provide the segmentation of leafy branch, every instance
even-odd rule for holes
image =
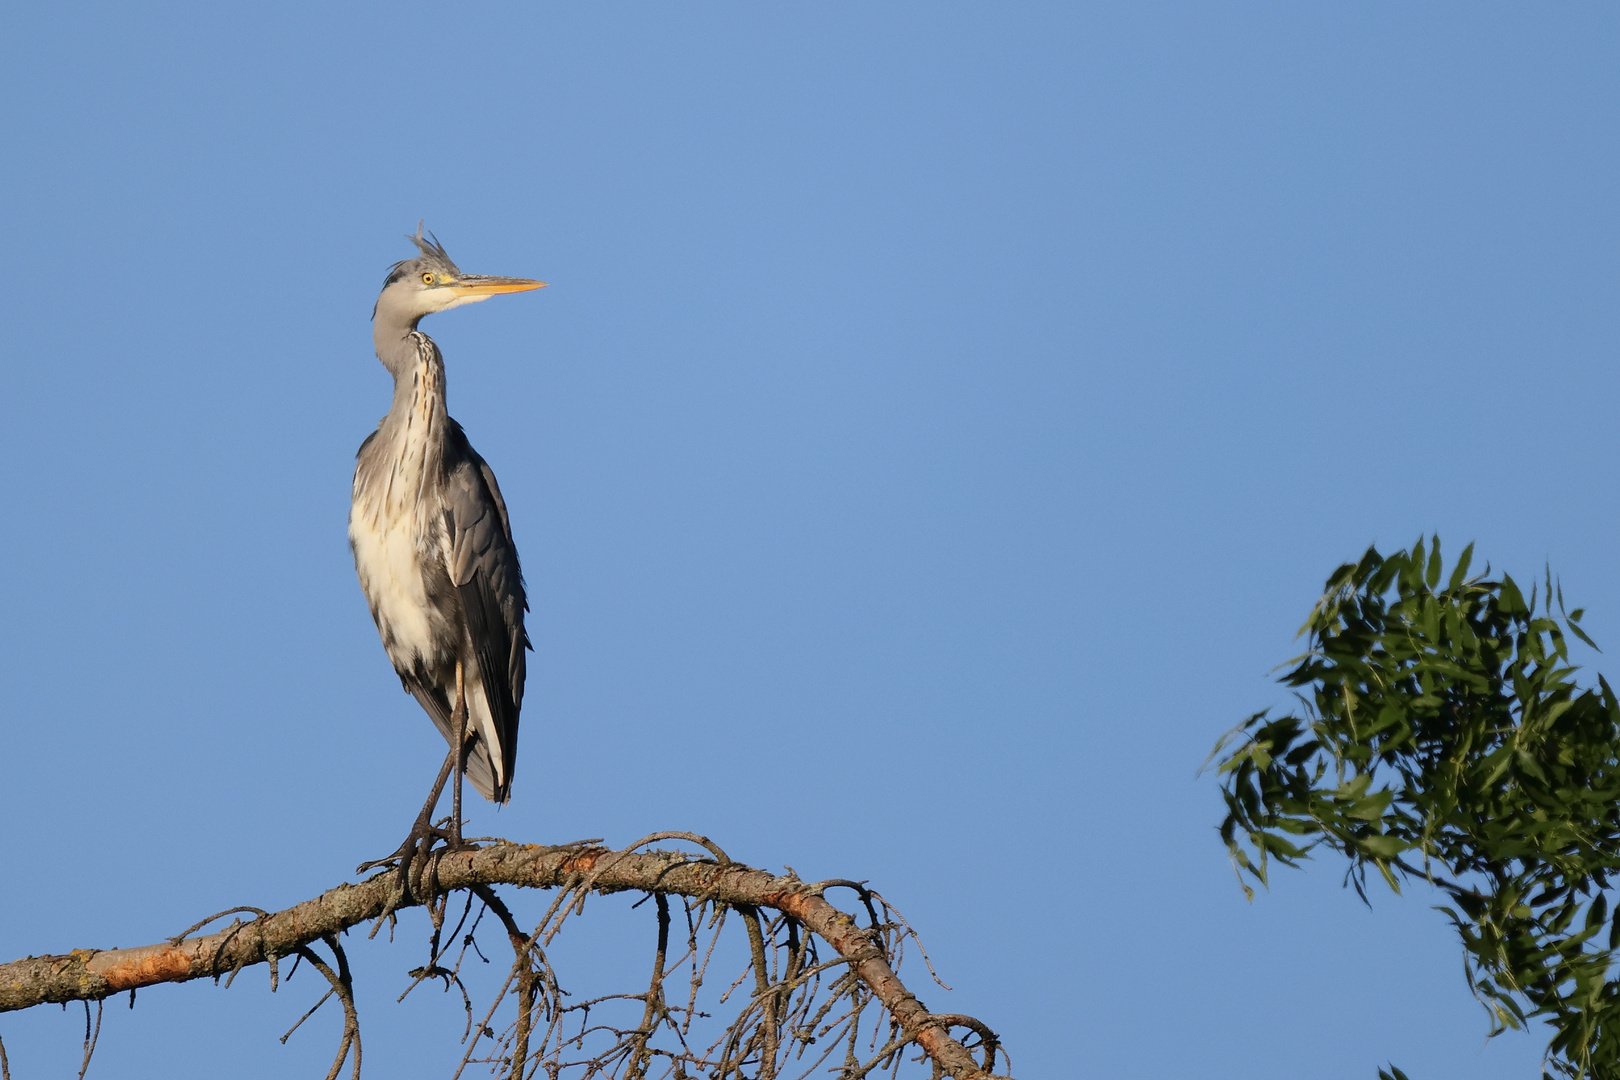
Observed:
[[[1472,544],[1446,575],[1439,538],[1387,556],[1374,550],[1335,571],[1301,631],[1309,649],[1286,665],[1280,682],[1295,689],[1298,707],[1284,715],[1256,713],[1220,741],[1214,753],[1227,813],[1219,829],[1241,878],[1267,884],[1272,863],[1295,866],[1322,846],[1349,859],[1347,880],[1365,901],[1369,872],[1397,892],[1413,878],[1431,883],[1445,894],[1443,910],[1461,937],[1469,986],[1491,1015],[1493,1035],[1540,1019],[1553,1029],[1545,1060],[1547,1075],[1604,1080],[1620,1079],[1620,984],[1609,976],[1620,939],[1620,905],[1611,903],[1610,879],[1620,873],[1620,703],[1604,678],[1582,689],[1568,651],[1571,637],[1597,648],[1581,627],[1582,610],[1566,610],[1561,587],[1549,572],[1528,594],[1507,574],[1470,576]]]

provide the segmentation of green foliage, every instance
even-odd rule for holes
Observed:
[[[1550,576],[1527,597],[1511,577],[1468,576],[1472,544],[1446,576],[1437,539],[1385,557],[1371,548],[1359,562],[1336,569],[1303,629],[1310,650],[1289,663],[1281,682],[1295,688],[1300,707],[1288,715],[1255,714],[1221,741],[1215,752],[1227,814],[1219,830],[1241,875],[1265,883],[1272,863],[1294,866],[1320,845],[1349,858],[1349,880],[1364,899],[1369,870],[1396,891],[1411,878],[1431,881],[1447,895],[1444,911],[1462,937],[1469,986],[1492,1016],[1492,1035],[1539,1018],[1553,1028],[1545,1065],[1564,1077],[1620,1080],[1620,984],[1609,975],[1620,937],[1620,907],[1607,896],[1611,876],[1620,876],[1620,702],[1601,676],[1595,689],[1577,687],[1566,634],[1592,644]]]

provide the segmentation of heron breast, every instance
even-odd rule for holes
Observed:
[[[369,513],[358,503],[351,514],[349,533],[359,577],[387,653],[397,670],[410,671],[420,660],[433,667],[452,640],[447,623],[430,595],[430,580],[434,568],[424,556],[425,539],[412,514]]]

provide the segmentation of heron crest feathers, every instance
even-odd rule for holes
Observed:
[[[423,260],[442,265],[446,269],[459,273],[458,269],[434,234],[428,231],[424,237],[423,227],[425,220],[419,220],[418,231],[413,235],[407,234],[407,238],[417,246]]]
[[[461,272],[431,230],[424,234],[423,227],[426,221],[420,221],[416,234],[405,234],[406,238],[416,245],[420,254],[414,259],[401,260],[390,266],[384,281],[384,289],[408,271],[414,271],[419,268],[460,278]]]

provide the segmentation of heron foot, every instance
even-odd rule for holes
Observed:
[[[377,869],[393,869],[393,887],[370,936],[374,936],[399,908],[410,903],[426,906],[437,922],[439,917],[433,908],[445,893],[440,886],[437,872],[440,858],[452,852],[477,849],[480,845],[462,840],[458,831],[446,828],[451,822],[444,818],[438,824],[428,825],[419,822],[396,851],[385,857],[360,864],[357,874]]]
[[[457,799],[456,813],[436,824],[433,815],[446,782],[454,770],[459,782],[458,755],[452,749],[441,767],[428,797],[403,843],[390,855],[360,864],[355,872],[364,873],[372,869],[397,867],[397,885],[385,907],[384,918],[389,916],[408,898],[430,906],[439,893],[437,878],[437,859],[444,854],[471,847],[463,840]]]
[[[365,873],[372,870],[397,867],[401,886],[411,886],[413,877],[419,879],[431,857],[469,849],[476,849],[478,845],[463,839],[461,832],[448,817],[432,824],[419,820],[398,848],[383,858],[368,861],[357,866],[356,873]]]

